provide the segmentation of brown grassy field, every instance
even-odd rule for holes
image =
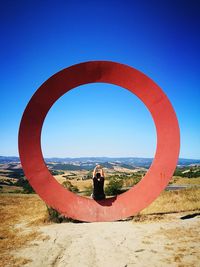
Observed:
[[[48,218],[46,206],[42,200],[37,195],[33,194],[28,195],[24,194],[0,194],[0,211],[1,209],[0,218],[0,241],[1,239],[0,248],[1,253],[0,258],[0,266],[21,266],[27,262],[27,259],[21,258],[16,258],[12,255],[12,251],[26,246],[31,240],[44,239],[48,238],[37,231],[37,225],[43,225],[48,223]],[[200,188],[191,188],[175,191],[165,191],[148,207],[141,212],[139,216],[145,217],[148,222],[148,216],[155,215],[158,216],[153,218],[159,220],[159,214],[187,211],[200,211]]]
[[[21,266],[27,262],[27,260],[23,258],[17,258],[13,257],[10,253],[13,249],[24,247],[27,243],[38,238],[46,238],[38,232],[36,228],[38,224],[44,223],[47,219],[47,215],[46,208],[45,204],[41,201],[37,195],[13,194],[1,194],[0,197],[0,252],[0,267],[11,266]],[[33,227],[25,227],[30,224],[35,226]]]
[[[177,185],[200,185],[200,177],[198,178],[188,178],[176,176],[172,176],[174,177],[171,179],[170,184]]]
[[[194,188],[189,188],[180,190],[170,191],[163,191],[159,197],[150,205],[141,212],[141,214],[156,214],[171,213],[185,211],[189,211],[200,210],[200,188]]]
[[[200,178],[186,178],[175,176],[171,179],[170,184],[171,185],[200,185]],[[92,183],[91,179],[86,180],[82,180],[72,179],[74,180],[70,180],[71,184],[78,187],[79,191],[84,191],[86,188],[91,186],[92,184]],[[127,179],[124,181],[124,185],[125,187],[129,186],[132,186],[133,182],[135,178],[129,178],[131,179]],[[59,175],[55,176],[55,178],[58,182],[62,184],[62,183],[67,180],[61,176],[63,175]],[[105,180],[105,187],[109,182],[109,178]],[[87,172],[83,173],[86,174],[86,173]],[[83,174],[82,175],[83,177]]]

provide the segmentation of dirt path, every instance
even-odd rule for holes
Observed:
[[[27,258],[33,260],[25,266],[32,267],[45,267],[49,266],[70,267],[108,267],[112,266],[117,267],[129,267],[133,266],[142,267],[151,266],[156,267],[169,266],[186,267],[184,266],[196,267],[200,266],[200,236],[199,232],[200,222],[200,216],[197,214],[191,218],[183,220],[179,218],[183,215],[178,214],[176,215],[166,215],[165,220],[141,223],[129,221],[123,222],[95,223],[68,223],[47,225],[39,228],[43,233],[49,236],[49,239],[42,241],[35,241],[28,247],[15,252],[15,255]]]

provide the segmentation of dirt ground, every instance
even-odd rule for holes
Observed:
[[[30,267],[45,267],[56,266],[63,267],[67,266],[72,267],[108,267],[112,266],[119,267],[129,267],[133,266],[142,267],[150,266],[159,267],[166,266],[189,267],[196,267],[200,266],[200,236],[199,232],[200,224],[200,213],[196,212],[171,214],[142,217],[129,221],[110,222],[102,223],[72,223],[52,224],[39,227],[38,230],[48,237],[37,241],[33,241],[24,248],[13,251],[13,255],[17,257],[24,257],[29,260],[25,266]]]
[[[105,267],[109,266],[121,267],[140,266],[144,267],[155,266],[161,267],[165,266],[188,267],[200,267],[200,235],[199,231],[200,223],[200,187],[196,187],[173,191],[163,191],[159,197],[149,206],[128,221],[123,221],[103,223],[74,223],[70,222],[58,224],[51,221],[45,203],[35,194],[0,194],[0,267],[19,267],[23,266],[32,267],[66,266],[73,267]]]

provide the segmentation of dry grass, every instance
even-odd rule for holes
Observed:
[[[18,186],[15,186],[3,185],[1,189],[0,190],[1,193],[23,193],[23,188]]]
[[[0,218],[0,252],[1,250],[0,259],[0,266],[4,267],[7,266],[21,266],[29,260],[22,258],[15,258],[10,252],[14,251],[19,248],[24,247],[29,241],[46,238],[40,234],[34,227],[27,227],[31,224],[37,225],[46,220],[46,208],[45,204],[41,201],[37,195],[11,194],[0,194],[0,211],[1,209]]]
[[[25,246],[30,241],[38,239],[45,239],[46,237],[42,236],[37,230],[35,226],[41,225],[47,222],[48,218],[46,206],[37,195],[33,194],[28,195],[24,194],[0,194],[0,207],[1,211],[0,216],[0,249],[1,253],[0,258],[0,266],[14,266],[12,267],[21,266],[27,262],[27,259],[19,258],[15,258],[11,253],[17,249]],[[191,188],[175,191],[168,191],[162,192],[160,196],[148,207],[141,212],[138,218],[138,221],[143,221],[147,220],[154,221],[159,221],[163,219],[162,214],[186,211],[193,211],[200,210],[200,188]]]
[[[200,210],[200,188],[198,188],[192,187],[194,188],[189,188],[180,190],[170,191],[163,191],[159,197],[149,206],[142,211],[141,214],[157,214],[172,213],[185,211],[189,211]]]
[[[190,186],[196,185],[200,185],[200,178],[186,178],[175,176],[174,176],[170,182],[170,185],[192,185]],[[86,190],[84,189],[92,185],[92,179],[84,180],[78,180],[75,178],[71,180],[69,180],[71,182],[73,186],[77,186],[80,192]],[[133,185],[134,183],[135,185],[135,180],[137,180],[137,178],[130,178],[124,180],[124,187],[128,187]],[[59,175],[55,176],[55,178],[58,182],[61,183],[69,179],[64,178],[62,175]],[[105,178],[105,187],[109,182],[109,178],[108,176],[106,180]],[[80,173],[79,176],[79,178],[87,174],[85,173]],[[77,172],[76,175],[78,175]]]
[[[77,186],[80,192],[81,191],[85,191],[87,187],[93,186],[92,185],[92,179],[84,180],[78,180],[78,181],[74,179],[75,180],[69,180],[72,184],[73,186]],[[104,186],[105,186],[107,185],[109,181],[107,180],[105,180]]]
[[[200,185],[200,178],[186,178],[177,176],[173,176],[172,181],[171,179],[170,184],[177,185]]]
[[[80,181],[74,180],[70,180],[70,182],[71,182],[73,186],[77,186],[79,190],[80,191],[84,191],[85,189],[85,187],[87,187],[91,185],[92,185],[92,180],[91,179],[89,180],[78,180]]]

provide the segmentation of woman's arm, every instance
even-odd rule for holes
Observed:
[[[96,166],[93,171],[93,179],[95,177],[96,173],[97,166]]]
[[[101,174],[101,177],[105,177],[104,172],[102,167],[100,174]]]

